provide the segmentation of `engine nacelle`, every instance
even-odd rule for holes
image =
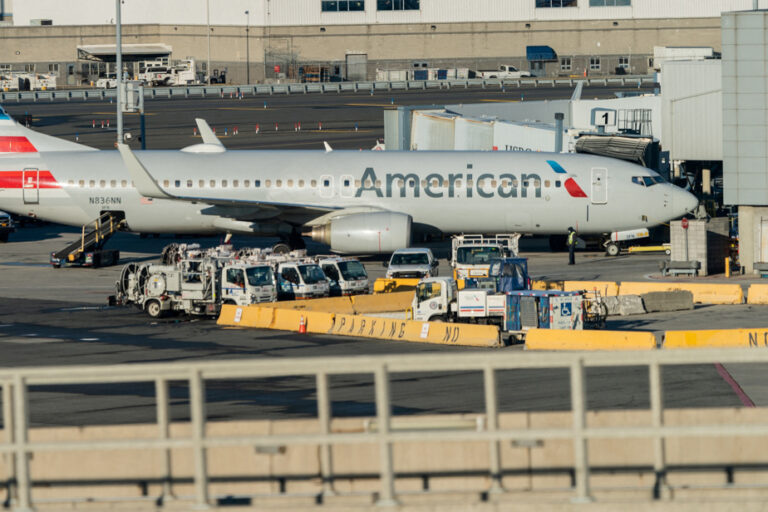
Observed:
[[[334,252],[345,254],[363,254],[390,253],[399,248],[409,247],[411,238],[411,230],[412,220],[411,216],[405,214],[392,212],[375,212],[354,214],[336,218],[323,225],[313,227],[310,235],[313,240],[329,245]]]

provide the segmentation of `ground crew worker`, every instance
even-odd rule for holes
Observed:
[[[569,227],[568,229],[567,242],[569,254],[569,265],[575,265],[575,253],[576,239],[576,235],[575,231],[573,227]]]

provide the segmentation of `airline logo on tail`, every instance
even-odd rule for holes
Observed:
[[[568,178],[564,183],[565,188],[568,193],[573,197],[582,198],[586,198],[587,196],[583,190],[576,182],[573,178]],[[567,174],[567,172],[560,164],[553,160],[546,160],[555,173],[560,174]]]
[[[15,126],[15,123],[7,113],[0,109],[0,154],[9,153],[36,153],[37,150],[33,144],[24,135],[3,135],[1,128],[4,126]]]

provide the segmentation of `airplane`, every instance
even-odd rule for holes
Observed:
[[[18,124],[0,106],[0,210],[67,225],[83,226],[106,212],[123,222],[123,230],[148,234],[245,234],[280,237],[280,250],[304,247],[303,235],[328,244],[333,252],[348,254],[388,253],[410,245],[413,233],[432,230],[444,233],[510,233],[563,235],[573,226],[581,236],[652,227],[692,212],[699,204],[694,195],[665,181],[654,171],[625,161],[589,155],[524,152],[453,151],[419,152],[357,151],[313,150],[227,150],[203,120],[197,120],[203,142],[177,150],[133,151],[127,144],[118,144],[118,151],[102,150],[41,134]]]

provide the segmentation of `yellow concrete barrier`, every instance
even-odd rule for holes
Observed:
[[[270,307],[278,309],[291,309],[307,311],[317,311],[335,313],[353,314],[354,310],[349,297],[345,296],[343,297],[328,297],[322,298],[287,301],[282,301],[262,304],[266,307]]]
[[[752,284],[748,289],[747,299],[747,303],[752,304],[768,304],[768,284]]]
[[[563,291],[576,291],[585,290],[591,292],[596,290],[603,296],[615,296],[619,294],[619,287],[618,283],[609,281],[563,281]]]
[[[353,315],[336,315],[334,324],[329,333],[336,335],[372,338],[394,341],[419,342],[455,345],[491,347],[499,346],[499,332],[496,326],[435,322],[421,322],[369,316]]]
[[[223,305],[217,323],[219,325],[259,328],[267,328],[271,327],[274,317],[274,309],[270,307],[266,307],[259,305],[242,306],[228,305]]]
[[[536,280],[532,280],[532,290],[558,290],[563,291],[564,285],[564,281],[550,281]]]
[[[334,322],[335,314],[322,312],[305,312],[305,319],[307,332],[314,333],[324,334],[329,332],[333,326]]]
[[[619,295],[639,295],[651,292],[683,290],[690,291],[693,295],[694,302],[708,304],[740,304],[744,302],[744,295],[740,284],[689,283],[661,282],[621,282],[619,288]]]
[[[305,321],[308,314],[308,311],[301,311],[293,309],[282,309],[274,308],[274,319],[270,328],[279,330],[294,331],[298,331],[301,317],[304,317]]]
[[[651,350],[656,348],[656,339],[653,333],[649,332],[577,330],[531,329],[526,333],[525,346],[526,350],[566,350],[570,351],[589,350]]]
[[[358,295],[350,297],[353,311],[354,313],[359,314],[377,313],[395,311],[403,311],[411,305],[414,295],[414,291],[405,291],[403,292],[396,292],[383,294],[365,295]]]
[[[426,341],[439,344],[491,347],[501,345],[498,326],[436,322],[429,322],[429,327],[427,332]],[[422,330],[424,322],[413,322],[421,325]],[[421,336],[425,333],[423,330],[418,334]]]
[[[374,293],[389,293],[403,291],[414,290],[420,279],[416,278],[410,279],[396,279],[378,278],[374,283],[373,289]]]
[[[663,348],[668,349],[735,347],[768,347],[768,329],[763,328],[755,329],[700,330],[688,331],[666,331]]]

